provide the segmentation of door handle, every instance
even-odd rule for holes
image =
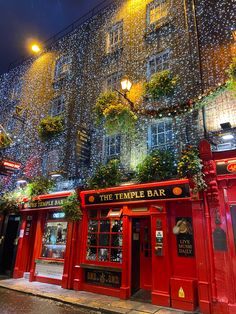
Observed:
[[[0,241],[0,246],[2,244],[4,240],[4,236],[1,236]]]

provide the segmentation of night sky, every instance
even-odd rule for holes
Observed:
[[[0,74],[6,72],[9,64],[23,55],[27,55],[27,40],[34,38],[38,39],[40,41],[44,41],[76,20],[82,15],[87,12],[95,6],[104,0],[0,0]]]

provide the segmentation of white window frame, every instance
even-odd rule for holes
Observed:
[[[107,33],[107,53],[110,53],[117,50],[118,48],[122,47],[123,41],[123,21],[119,21],[111,27],[109,31]]]
[[[69,74],[70,72],[72,60],[72,57],[68,55],[64,55],[62,56],[56,60],[55,70],[54,75],[54,79],[56,80]]]
[[[115,135],[105,136],[104,139],[104,157],[107,159],[112,158],[119,157],[121,153],[121,134],[113,134]],[[114,148],[114,152],[112,152],[113,146]]]
[[[118,90],[120,89],[122,74],[122,72],[120,71],[116,72],[115,72],[108,76],[106,80],[106,88],[107,92],[108,90],[113,91],[117,89]]]
[[[64,95],[62,95],[58,97],[53,99],[51,105],[51,107],[50,112],[51,116],[57,116],[63,114],[65,110],[65,99]]]
[[[164,20],[165,20],[168,15],[169,8],[170,4],[170,0],[155,0],[153,1],[147,5],[147,26],[156,25],[154,24],[160,23]],[[157,16],[152,22],[151,19],[151,15],[153,10],[157,10],[160,11],[155,13],[159,15],[158,19]],[[154,15],[154,12],[153,13]]]
[[[170,49],[167,49],[149,58],[147,64],[147,79],[149,80],[153,74],[163,70],[169,70],[170,68],[170,59],[171,53]],[[153,62],[154,66],[154,71],[151,70],[151,62]],[[168,58],[165,57],[168,56]]]
[[[165,118],[158,120],[150,124],[148,130],[148,148],[149,150],[158,149],[167,149],[172,147],[174,142],[173,120],[172,118],[171,118]],[[160,143],[159,139],[161,134],[163,137],[163,142]],[[158,127],[159,129],[162,123],[164,127],[163,131],[158,129]],[[171,128],[167,128],[168,124],[169,126],[171,123]],[[154,134],[153,130],[154,129],[154,127],[156,129]],[[153,138],[155,137],[155,143],[152,142],[154,142]],[[169,140],[170,135],[171,136],[171,140]]]

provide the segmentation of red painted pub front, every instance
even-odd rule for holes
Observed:
[[[188,179],[126,186],[80,192],[81,205],[83,213],[81,222],[67,222],[60,207],[62,200],[71,193],[69,192],[40,196],[33,204],[26,204],[22,212],[23,217],[14,274],[15,279],[28,275],[30,280],[59,284],[64,288],[94,292],[126,299],[142,297],[150,298],[153,304],[192,311],[199,307],[202,313],[236,313],[236,257],[235,253],[236,233],[236,162],[233,158],[211,154],[207,142],[202,141],[200,149],[208,188],[201,196],[192,195]]]

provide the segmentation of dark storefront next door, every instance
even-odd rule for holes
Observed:
[[[18,235],[20,224],[20,216],[13,215],[9,215],[11,216],[6,217],[3,230],[3,240],[0,246],[0,273],[6,275],[11,276],[13,270],[16,253],[17,247]]]
[[[152,275],[151,246],[151,233],[150,218],[133,218],[132,223],[132,276],[131,281],[132,289],[132,293],[134,293],[140,289],[151,290],[152,283],[151,282]]]

